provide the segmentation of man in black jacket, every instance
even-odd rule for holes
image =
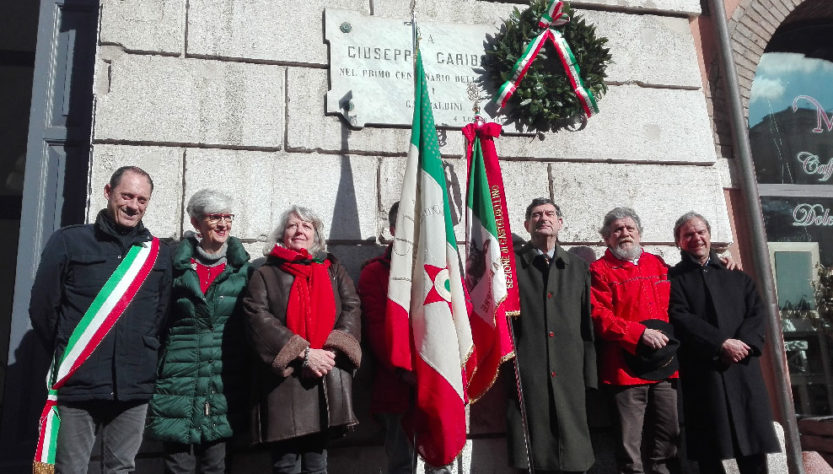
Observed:
[[[133,295],[110,330],[93,334],[92,343],[79,344],[69,338],[86,313],[95,312],[94,300],[113,286],[104,284],[119,278],[114,272],[133,247],[153,248],[153,237],[141,222],[154,188],[150,176],[138,167],[129,166],[118,169],[104,188],[108,206],[99,212],[94,224],[69,226],[54,232],[44,249],[31,295],[30,319],[36,333],[58,362],[63,357],[74,357],[68,347],[92,347],[92,352],[57,391],[57,406],[60,422],[55,459],[56,472],[77,473],[86,471],[97,430],[102,434],[104,472],[128,472],[135,468],[134,460],[142,440],[147,402],[153,393],[160,334],[167,304],[171,277],[170,258],[166,247],[161,245],[154,261],[149,257],[140,273],[143,279],[127,276],[121,281],[139,286],[137,291],[123,290]]]
[[[681,344],[679,355],[688,450],[689,457],[697,460],[702,474],[723,473],[722,460],[735,458],[742,474],[765,472],[766,454],[781,450],[774,432],[770,406],[759,363],[765,340],[765,311],[751,278],[743,272],[727,270],[711,249],[709,223],[699,214],[690,212],[678,219],[674,229],[675,240],[682,253],[682,261],[673,268],[669,315]]]

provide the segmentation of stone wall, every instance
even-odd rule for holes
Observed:
[[[260,256],[264,237],[272,229],[280,212],[291,203],[306,205],[323,216],[330,247],[356,278],[362,261],[378,253],[389,236],[386,219],[389,206],[398,199],[410,131],[396,127],[369,126],[352,130],[341,118],[325,115],[325,97],[328,86],[328,47],[323,37],[324,8],[350,9],[370,15],[407,19],[409,2],[401,0],[234,0],[102,0],[95,86],[95,111],[89,184],[89,220],[104,204],[102,187],[114,168],[126,164],[139,164],[153,175],[157,187],[144,222],[159,237],[177,238],[190,227],[183,207],[192,193],[205,186],[226,190],[238,200],[233,233],[242,238],[253,257]],[[589,0],[572,2],[609,42],[615,63],[609,67],[609,92],[600,102],[601,112],[581,131],[530,136],[512,135],[498,139],[513,230],[523,238],[523,210],[532,197],[549,196],[562,205],[566,220],[560,239],[569,247],[583,246],[599,256],[604,249],[597,231],[604,213],[616,205],[632,206],[643,217],[645,244],[673,264],[678,258],[670,231],[677,216],[693,208],[711,219],[715,242],[732,241],[723,190],[725,179],[716,163],[715,144],[689,21],[700,13],[700,0]],[[498,391],[472,409],[472,437],[457,472],[506,472],[503,432],[503,395]],[[355,399],[362,412],[362,427],[331,451],[332,472],[379,472],[384,464],[379,428],[366,416],[368,369],[362,368]],[[518,4],[496,1],[416,0],[416,19],[498,26]],[[458,217],[465,185],[464,142],[458,129],[447,129],[442,150]],[[594,394],[594,424],[597,438],[602,440],[611,421]],[[158,468],[157,446],[150,442],[140,462]],[[251,453],[234,461],[252,468],[266,462],[262,454]],[[459,240],[463,239],[463,225],[456,225]]]

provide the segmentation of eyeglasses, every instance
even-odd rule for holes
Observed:
[[[208,214],[204,216],[207,219],[208,223],[213,225],[219,223],[221,219],[227,223],[233,222],[234,214]]]

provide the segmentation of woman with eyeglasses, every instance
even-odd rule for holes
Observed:
[[[230,236],[233,221],[232,198],[215,190],[204,189],[195,193],[188,202],[187,211],[196,233],[188,231],[174,253],[172,296],[155,391],[149,406],[147,432],[152,437],[163,441],[165,473],[225,473],[227,439],[245,431],[248,402],[247,350],[243,330],[241,293],[245,290],[250,273],[249,256],[238,239]]]
[[[270,443],[273,473],[327,473],[327,439],[342,434],[357,423],[352,406],[352,377],[360,362],[360,303],[352,282],[345,270],[332,255],[326,253],[322,221],[305,207],[293,206],[283,213],[264,250],[267,260],[252,276],[244,302],[247,334],[261,362],[254,369],[252,428],[255,443]]]

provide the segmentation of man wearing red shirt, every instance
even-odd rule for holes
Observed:
[[[604,256],[590,265],[592,315],[597,337],[601,342],[599,357],[600,380],[611,392],[619,416],[620,436],[617,457],[620,473],[669,473],[668,463],[676,456],[679,431],[677,411],[676,370],[666,371],[659,376],[639,371],[629,359],[664,348],[669,342],[669,334],[657,329],[652,329],[642,322],[649,320],[662,326],[668,322],[668,308],[670,289],[667,265],[660,257],[643,251],[640,244],[642,228],[640,219],[632,209],[621,207],[612,210],[606,215],[600,232],[608,247]],[[641,449],[643,428],[653,436],[647,446],[648,469],[643,469]]]
[[[413,380],[412,374],[398,371],[390,365],[385,332],[386,309],[391,253],[391,244],[383,254],[368,261],[363,265],[358,282],[358,290],[362,303],[364,338],[370,346],[374,367],[371,401],[371,412],[382,421],[385,429],[385,449],[388,460],[387,474],[412,473],[413,451],[411,445],[401,425],[401,419],[411,403],[411,385],[408,380]],[[395,234],[395,224],[399,206],[397,201],[389,211],[390,234]]]

